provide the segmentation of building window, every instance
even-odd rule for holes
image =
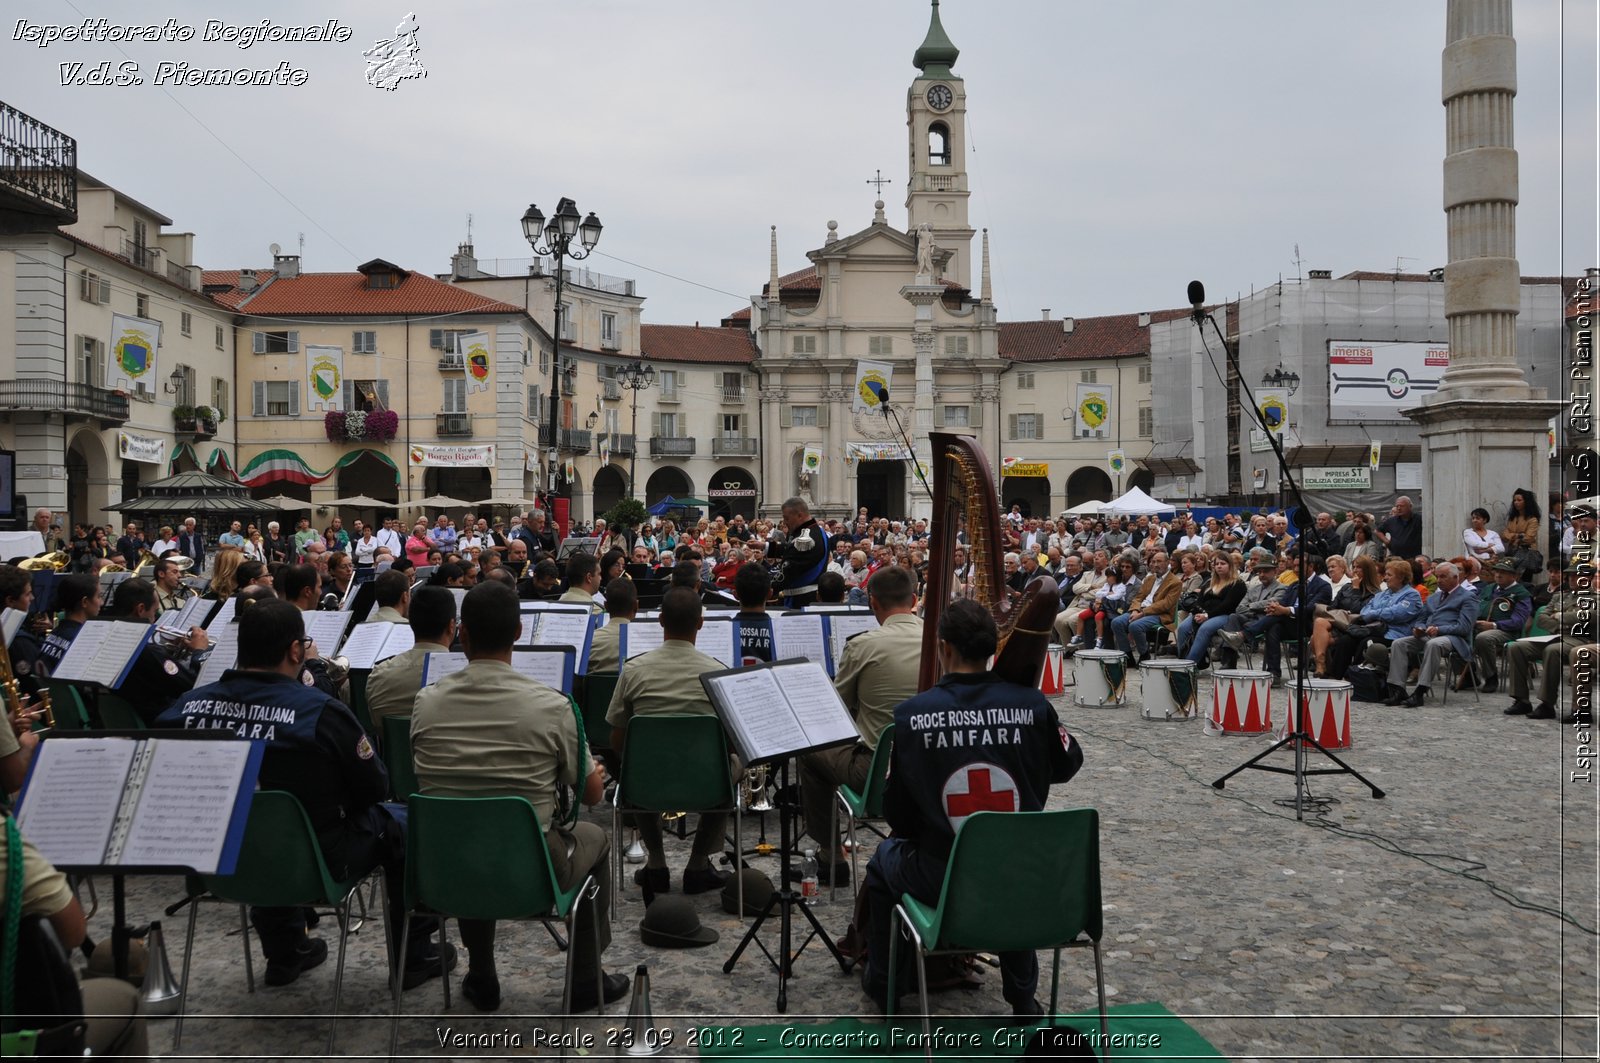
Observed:
[[[743,419],[743,414],[722,414],[721,419],[722,435],[726,438],[738,438],[742,437]]]
[[[91,303],[104,304],[109,303],[111,296],[111,287],[109,279],[102,277],[90,270],[83,270],[80,274],[80,298]]]
[[[792,406],[790,410],[792,427],[818,427],[818,408],[814,406]]]
[[[180,330],[182,335],[187,336],[192,336],[192,313],[185,311],[180,314]]]
[[[352,353],[359,354],[377,354],[376,331],[353,331],[352,348]]]
[[[257,354],[298,353],[300,348],[297,330],[254,333],[253,351]]]
[[[942,419],[941,423],[943,427],[970,427],[970,407],[965,405],[946,405],[941,407],[942,413]]]
[[[175,400],[175,406],[193,406],[197,403],[196,390],[196,374],[194,368],[179,363],[175,368],[175,372],[179,377],[179,385]]]
[[[1142,365],[1138,368],[1138,383],[1151,383],[1153,378],[1152,373],[1152,367],[1148,364]]]
[[[815,335],[793,335],[792,340],[792,353],[799,355],[815,355],[817,351]]]
[[[540,389],[539,385],[528,385],[528,404],[527,417],[536,422],[540,421],[542,416],[542,406]]]
[[[1031,372],[1019,372],[1016,376],[1018,390],[1033,390],[1035,387],[1035,373]]]
[[[1025,413],[1010,415],[1010,427],[1009,438],[1013,440],[1038,440],[1043,438],[1041,415],[1034,413]]]
[[[253,386],[253,417],[298,417],[300,413],[300,382],[296,380],[286,381],[256,381]]]
[[[105,387],[105,344],[95,337],[78,336],[79,364],[79,379],[82,383],[96,387]]]
[[[136,293],[136,317],[149,319],[149,296],[144,293]]]
[[[969,338],[965,336],[945,336],[944,351],[947,356],[964,356],[969,354]]]
[[[950,136],[948,127],[942,121],[930,124],[928,138],[928,148],[929,156],[928,161],[930,166],[949,166],[951,162]]]
[[[213,377],[211,391],[211,406],[219,415],[219,421],[227,416],[231,392],[231,388],[227,379],[219,377]]]
[[[660,397],[661,401],[677,402],[680,398],[680,389],[683,383],[681,372],[673,370],[666,370],[659,374]]]
[[[346,410],[358,410],[366,412],[388,409],[389,381],[385,379],[348,380],[343,381],[343,405]]]
[[[458,414],[467,412],[466,388],[466,379],[462,377],[442,380],[443,391],[442,406],[442,412],[449,414],[453,413]]]
[[[1083,383],[1097,383],[1098,372],[1094,369],[1080,370],[1080,381]]]
[[[617,315],[613,313],[601,313],[601,345],[616,350],[620,345],[618,337],[617,320]]]
[[[655,430],[653,434],[658,437],[671,438],[681,437],[684,425],[683,420],[683,415],[675,412],[659,412],[652,415]]]
[[[1148,404],[1141,404],[1138,410],[1138,435],[1143,438],[1153,438],[1153,407]]]
[[[214,326],[214,341],[216,349],[220,350],[224,349],[224,328],[220,325]]]
[[[889,356],[893,354],[893,337],[887,336],[870,336],[868,340],[868,353],[872,356]]]
[[[460,337],[471,334],[472,330],[430,329],[430,348],[437,349],[447,354],[459,354],[464,353],[460,346]]]
[[[559,319],[560,321],[559,338],[572,343],[575,339],[575,329],[572,318],[572,306],[568,304],[563,304],[560,309]]]
[[[392,289],[397,287],[398,279],[394,272],[388,271],[375,271],[367,275],[365,287],[372,290],[385,289]]]

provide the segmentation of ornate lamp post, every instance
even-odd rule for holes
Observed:
[[[628,478],[629,498],[636,496],[636,483],[635,476],[638,445],[637,423],[639,391],[650,389],[656,378],[656,370],[648,360],[648,355],[642,353],[639,359],[622,367],[618,372],[616,378],[619,384],[632,392],[632,415],[631,430],[634,442],[630,454]]]
[[[553,462],[559,449],[560,439],[562,359],[560,354],[563,313],[564,261],[568,258],[580,261],[587,258],[597,244],[602,232],[602,224],[592,211],[581,220],[575,202],[570,198],[562,197],[554,214],[547,221],[536,205],[530,205],[521,220],[523,232],[535,256],[553,258],[555,262],[555,328],[553,334],[554,356],[550,402],[549,428],[545,438]],[[570,496],[570,485],[562,476],[562,495]],[[572,246],[575,236],[582,248]]]

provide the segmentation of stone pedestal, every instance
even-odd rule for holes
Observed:
[[[933,362],[936,344],[936,335],[932,307],[944,296],[944,287],[927,274],[917,274],[914,284],[901,287],[900,295],[914,306],[914,328],[912,340],[915,359],[915,399],[914,424],[907,427],[912,444],[914,461],[931,474],[932,462],[928,435],[933,430],[934,382]],[[907,520],[932,519],[932,499],[913,468],[907,468]]]
[[[1406,412],[1419,425],[1423,443],[1423,487],[1419,506],[1424,520],[1423,545],[1429,556],[1457,556],[1463,548],[1462,535],[1472,509],[1481,505],[1495,515],[1490,527],[1498,527],[1513,492],[1521,487],[1543,499],[1549,475],[1547,423],[1561,408],[1559,401],[1536,399],[1448,399]]]

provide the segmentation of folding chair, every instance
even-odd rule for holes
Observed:
[[[733,812],[735,819],[734,853],[742,853],[742,817],[738,801],[737,782],[730,776],[730,758],[721,721],[715,715],[640,715],[630,719],[626,732],[620,772],[612,809],[615,877],[611,918],[616,919],[616,902],[624,888],[621,818],[624,812],[660,813],[665,812]],[[743,918],[742,876],[736,876],[738,910]]]
[[[103,728],[107,730],[128,730],[141,731],[150,730],[150,727],[129,701],[117,693],[102,690],[96,698],[96,708]]]
[[[334,1049],[347,941],[350,931],[350,901],[366,874],[341,882],[333,880],[322,855],[316,835],[302,806],[292,794],[280,791],[261,791],[254,794],[236,868],[231,875],[194,875],[187,878],[191,903],[182,970],[179,1011],[174,1032],[174,1050],[180,1046],[188,997],[187,990],[199,906],[204,900],[238,904],[248,990],[255,992],[247,906],[278,907],[333,906],[340,928],[332,1006],[333,1022],[328,1041],[328,1054]]]
[[[956,833],[938,903],[930,907],[906,893],[895,907],[895,916],[914,941],[919,956],[980,951],[1054,950],[1048,1020],[1053,1022],[1057,1009],[1061,948],[1093,949],[1102,1035],[1106,1036],[1108,1020],[1100,943],[1103,933],[1098,842],[1098,812],[1090,808],[1039,812],[977,812],[966,819]],[[933,1044],[924,964],[916,963],[926,1058],[931,1061]],[[888,1020],[893,1021],[901,934],[891,932],[888,983]]]
[[[1455,682],[1458,672],[1463,668],[1467,669],[1475,703],[1481,704],[1481,681],[1480,670],[1476,655],[1470,652],[1464,659],[1452,649],[1441,657],[1440,675],[1435,678],[1436,685],[1441,689],[1441,705],[1448,704],[1448,695]]]
[[[388,715],[382,718],[383,760],[389,774],[391,796],[395,801],[404,802],[419,789],[414,769],[410,736],[411,716]]]
[[[544,830],[532,805],[523,797],[433,797],[413,793],[408,803],[405,907],[397,972],[405,969],[412,914],[436,915],[443,919],[512,920],[565,921],[570,939],[579,902],[593,902],[599,887],[591,874],[564,891],[555,877]],[[568,948],[562,997],[563,1035],[571,1007],[576,949]],[[393,1059],[398,1041],[402,981],[396,975],[390,984],[393,1001],[390,1054]],[[596,962],[596,997],[600,1013],[604,1014],[603,968]],[[441,953],[444,1007],[451,1008],[449,975]],[[598,920],[594,924],[596,954],[601,949]]]
[[[859,793],[847,784],[841,783],[836,790],[836,801],[833,810],[831,838],[839,838],[839,813],[842,808],[846,815],[846,832],[851,840],[851,889],[853,897],[859,889],[858,850],[855,840],[855,822],[883,818],[882,806],[893,742],[894,727],[892,723],[882,729],[873,755],[864,789]],[[830,877],[829,902],[835,898],[836,885]],[[827,857],[831,861],[831,851]]]

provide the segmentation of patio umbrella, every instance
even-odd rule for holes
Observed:
[[[435,508],[441,509],[452,508],[465,508],[474,504],[470,502],[442,495],[435,495],[408,501],[398,504],[405,507]]]
[[[332,506],[363,508],[379,508],[394,507],[398,503],[378,499],[361,494],[332,500],[326,504]]]
[[[300,510],[308,511],[314,508],[311,502],[283,495],[276,495],[256,500],[257,505],[263,510],[295,511]]]
[[[648,507],[647,512],[651,515],[660,516],[675,508],[679,505],[671,495],[667,495],[662,499]]]
[[[510,495],[492,496],[474,504],[480,507],[505,506],[515,508],[523,508],[537,505],[536,500]]]
[[[139,485],[140,497],[121,501],[102,508],[107,512],[138,513],[251,513],[259,511],[259,502],[248,497],[244,485],[196,471],[189,471]]]

